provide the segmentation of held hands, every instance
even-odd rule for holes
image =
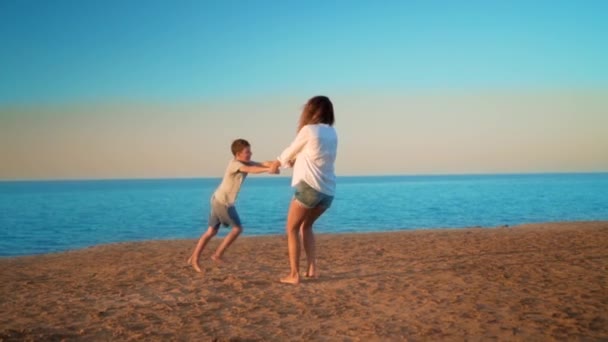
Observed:
[[[281,166],[279,161],[272,161],[271,163],[270,161],[268,173],[271,174],[280,174],[280,169],[279,171],[280,166]],[[294,159],[287,162],[287,167],[292,168],[295,163],[295,159]]]
[[[280,169],[279,171],[280,163],[277,161],[275,161],[270,164],[268,172],[270,174],[280,174]]]

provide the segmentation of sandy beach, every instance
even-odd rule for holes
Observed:
[[[362,341],[375,340],[498,340],[508,341],[584,340],[608,340],[608,222],[577,222],[526,225],[514,227],[422,230],[385,233],[330,235],[318,234],[317,239],[320,273],[319,279],[306,279],[298,286],[282,284],[277,280],[288,271],[286,243],[282,236],[240,238],[226,255],[229,263],[217,266],[208,258],[220,240],[214,240],[203,255],[201,275],[185,264],[196,240],[154,241],[105,245],[55,254],[0,259],[0,340],[210,340],[229,341],[266,340]]]

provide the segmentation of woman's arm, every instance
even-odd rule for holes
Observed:
[[[277,161],[281,166],[286,167],[293,167],[293,162],[297,156],[302,150],[309,140],[310,138],[310,129],[305,125],[299,132],[294,140],[281,154],[274,163],[275,165]]]

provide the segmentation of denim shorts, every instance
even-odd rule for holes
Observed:
[[[301,180],[295,187],[295,191],[294,198],[303,206],[310,209],[318,207],[330,208],[334,197],[325,194],[311,187],[305,182]]]
[[[230,226],[235,227],[235,226],[242,227],[240,219],[235,207],[224,204],[219,202],[212,197],[210,204],[211,208],[208,220],[208,226],[212,228],[218,230],[221,224],[226,227]]]

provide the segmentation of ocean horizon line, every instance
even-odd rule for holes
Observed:
[[[339,179],[358,178],[375,178],[398,177],[408,178],[425,177],[457,177],[512,176],[535,176],[558,175],[599,175],[608,174],[608,170],[604,171],[563,171],[529,172],[506,172],[486,173],[482,172],[476,173],[422,173],[400,174],[396,173],[378,174],[345,174],[335,176]],[[57,182],[92,182],[115,181],[145,181],[190,180],[210,180],[221,179],[223,176],[210,176],[194,177],[186,176],[184,177],[122,177],[90,178],[86,177],[80,178],[34,178],[12,179],[0,179],[0,183]],[[262,174],[254,177],[261,179],[288,179],[292,176],[278,176]]]

